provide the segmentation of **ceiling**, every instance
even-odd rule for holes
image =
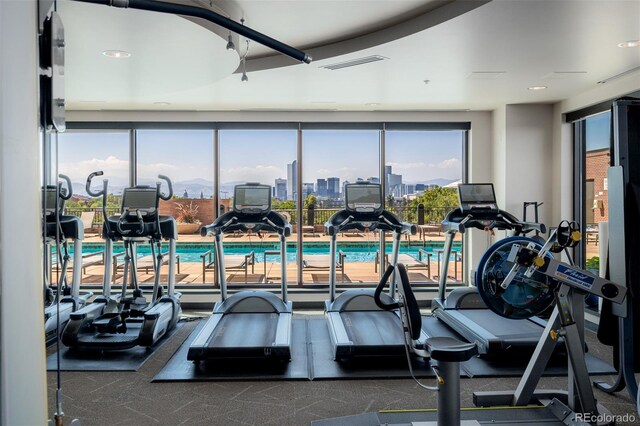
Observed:
[[[640,0],[506,0],[480,1],[358,0],[346,1],[306,0],[275,1],[239,0],[233,3],[219,2],[212,6],[233,18],[239,13],[250,27],[298,48],[306,48],[316,60],[310,64],[296,64],[251,42],[246,67],[250,81],[242,82],[239,74],[231,74],[239,65],[238,53],[224,50],[226,31],[209,32],[206,25],[175,16],[60,1],[60,9],[67,33],[66,90],[68,110],[249,110],[253,111],[490,110],[502,104],[556,102],[595,87],[600,81],[635,68],[640,88],[640,48],[618,48],[617,43],[640,38]],[[384,60],[331,71],[322,66],[375,55],[382,56]],[[108,48],[132,51],[132,58],[108,59],[100,53]],[[209,5],[209,0],[193,0],[198,6]],[[547,86],[546,90],[530,91],[531,86]]]

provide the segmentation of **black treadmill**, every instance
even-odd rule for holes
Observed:
[[[325,225],[330,239],[330,298],[325,303],[325,312],[334,360],[338,361],[357,356],[396,356],[405,354],[405,342],[398,310],[383,310],[375,302],[373,289],[349,289],[336,296],[336,270],[337,235],[341,232],[349,230],[370,231],[376,230],[390,232],[393,238],[393,245],[390,263],[396,266],[401,236],[407,234],[415,234],[416,230],[414,225],[402,222],[392,213],[384,209],[381,185],[365,181],[345,186],[345,209],[336,212]],[[396,276],[393,277],[388,294],[381,294],[384,304],[393,304],[396,290]],[[421,341],[427,338],[421,335]]]
[[[440,320],[470,342],[476,342],[481,355],[498,353],[510,348],[525,348],[533,350],[538,342],[546,324],[545,320],[535,317],[519,320],[505,318],[488,309],[475,286],[454,289],[446,296],[446,280],[453,241],[457,233],[465,233],[468,229],[493,230],[506,230],[513,231],[515,236],[521,236],[534,231],[546,232],[545,225],[536,223],[522,222],[509,213],[498,208],[492,183],[481,184],[461,184],[458,188],[460,207],[449,212],[442,224],[442,229],[446,234],[442,265],[440,273],[438,297],[434,298],[432,306],[433,314]]]
[[[286,237],[290,236],[292,227],[282,215],[271,210],[271,186],[254,183],[248,183],[234,187],[233,209],[216,219],[213,224],[201,228],[201,236],[212,234],[215,239],[215,271],[219,279],[221,300],[215,304],[212,315],[196,335],[188,350],[187,359],[196,362],[228,358],[250,358],[289,361],[291,357],[292,304],[287,298],[286,265]],[[227,288],[222,239],[224,234],[238,231],[243,232],[269,232],[276,233],[280,240],[281,270],[281,298],[268,291],[239,291],[227,297]]]

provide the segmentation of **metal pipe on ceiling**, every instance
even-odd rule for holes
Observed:
[[[168,3],[154,0],[73,0],[80,2],[104,5],[122,8],[128,8],[165,13],[195,17],[204,19],[272,49],[301,62],[308,63],[312,62],[312,57],[304,52],[279,41],[230,19],[211,10],[193,6],[172,3]]]

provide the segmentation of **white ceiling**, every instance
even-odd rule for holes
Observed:
[[[238,74],[229,75],[237,64],[237,57],[226,62],[219,58],[228,54],[220,47],[226,40],[192,22],[176,17],[131,10],[115,10],[103,6],[85,5],[92,12],[83,14],[61,8],[67,35],[66,95],[68,108],[74,110],[440,110],[456,109],[489,110],[506,103],[556,102],[595,87],[598,81],[640,66],[640,48],[620,49],[617,43],[640,38],[640,0],[510,0],[495,0],[439,24],[400,38],[394,40],[361,50],[357,50],[358,35],[369,33],[379,34],[418,14],[443,21],[441,3],[407,0],[384,1],[378,0],[327,1],[323,0],[259,1],[240,0],[238,4],[251,27],[296,47],[325,45],[337,42],[348,45],[350,53],[313,62],[249,72],[249,82],[241,82]],[[382,55],[388,60],[333,71],[320,66],[370,55]],[[100,54],[106,48],[130,50],[134,56],[125,60],[110,60]],[[250,58],[269,53],[251,44]],[[528,91],[529,86],[549,86],[543,91]],[[121,26],[126,20],[131,20],[125,38]],[[156,102],[171,102],[167,107]]]

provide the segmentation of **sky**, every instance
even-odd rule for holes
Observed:
[[[590,151],[610,147],[610,131],[611,113],[609,111],[592,116],[586,119],[586,151]]]
[[[139,182],[155,181],[158,174],[166,174],[176,183],[197,179],[213,181],[213,132],[209,130],[140,130],[137,137]],[[296,159],[297,132],[293,130],[220,130],[221,182],[254,181],[273,185],[276,178],[287,178],[287,165]],[[316,182],[317,178],[340,177],[341,182],[358,178],[378,177],[379,132],[374,130],[305,130],[303,134],[303,182]],[[464,133],[459,131],[437,132],[386,131],[386,164],[393,166],[393,173],[403,175],[403,182],[411,183],[440,178],[455,180],[462,177],[462,145]],[[73,182],[83,183],[90,172],[102,169],[112,185],[122,186],[128,182],[128,132],[70,132],[59,135],[59,172],[69,175]]]

